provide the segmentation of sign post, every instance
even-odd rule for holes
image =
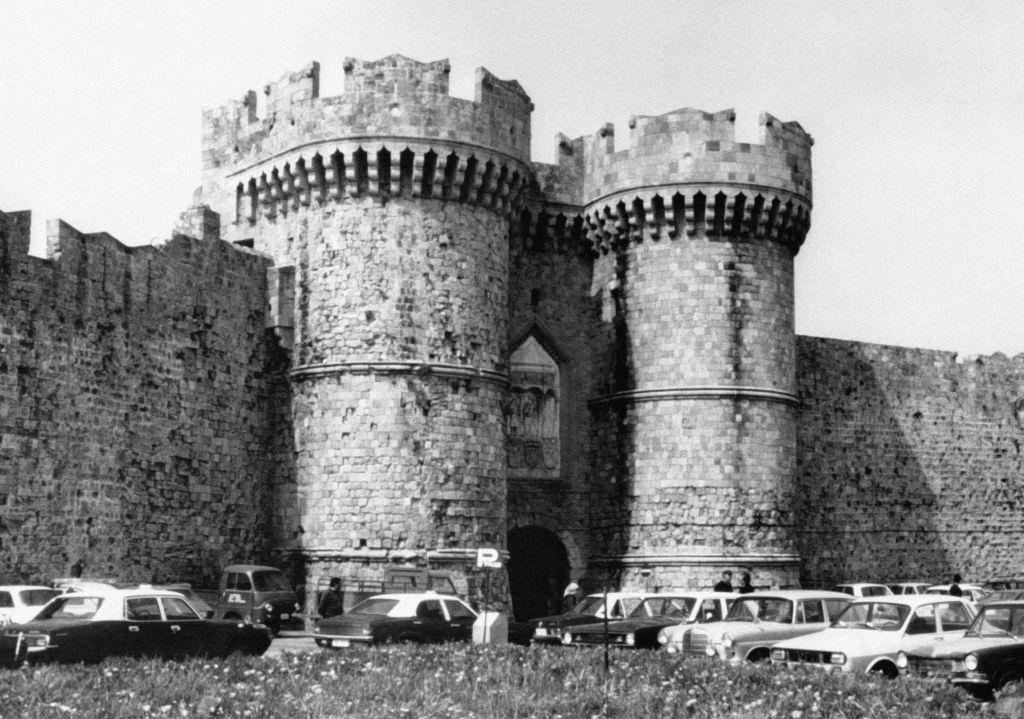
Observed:
[[[484,621],[483,634],[483,643],[486,644],[488,637],[488,617],[490,598],[490,570],[501,568],[500,554],[497,549],[487,547],[477,549],[476,567],[486,570],[484,581],[484,593],[483,616]]]

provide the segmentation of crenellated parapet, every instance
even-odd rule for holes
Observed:
[[[204,199],[232,220],[253,222],[261,216],[272,217],[310,204],[366,195],[387,198],[401,196],[450,200],[486,206],[505,213],[516,207],[529,178],[530,120],[533,104],[517,82],[498,79],[483,68],[477,70],[474,101],[448,96],[448,60],[423,63],[397,55],[375,61],[345,59],[345,91],[338,97],[319,98],[319,64],[315,62],[264,87],[268,106],[263,119],[255,113],[255,93],[249,91],[243,99],[204,113]]]
[[[735,142],[735,114],[731,109],[712,114],[687,108],[653,117],[634,117],[631,121],[631,146],[616,152],[613,125],[606,125],[596,134],[585,139],[583,190],[587,228],[595,250],[606,253],[618,242],[664,237],[696,236],[778,241],[796,253],[809,230],[811,203],[811,138],[796,122],[781,122],[767,113],[760,117],[764,141],[758,144]]]

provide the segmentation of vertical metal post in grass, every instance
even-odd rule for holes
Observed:
[[[604,588],[603,609],[603,621],[604,659],[605,675],[607,676],[610,670],[609,645],[609,639],[608,616],[609,612],[608,597],[608,588],[606,584]]]

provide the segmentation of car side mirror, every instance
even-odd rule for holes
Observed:
[[[208,619],[212,619],[214,615],[214,609],[210,609],[205,612],[205,618]]]

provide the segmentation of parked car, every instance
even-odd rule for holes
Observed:
[[[843,583],[833,587],[831,591],[844,593],[854,597],[864,597],[883,596],[893,594],[889,587],[881,584],[867,583]]]
[[[902,672],[912,675],[933,678],[945,678],[966,689],[980,698],[990,698],[993,692],[1014,681],[1024,681],[1024,600],[984,605],[961,638],[901,652],[897,658],[897,664]]]
[[[989,592],[977,584],[959,584],[962,593],[962,597],[976,603],[982,601]],[[948,595],[950,589],[952,585],[948,584],[936,585],[928,587],[925,591],[926,594],[939,595]]]
[[[1011,577],[1007,578],[999,578],[990,580],[983,583],[982,587],[987,591],[1011,590],[1015,589],[1020,590],[1024,590],[1024,578],[1016,578]]]
[[[979,607],[997,603],[1001,603],[1009,601],[1024,600],[1024,589],[1005,589],[994,591],[986,595],[977,603]]]
[[[777,643],[771,651],[772,662],[789,665],[808,664],[832,670],[857,673],[876,672],[891,678],[898,676],[897,656],[901,652],[911,652],[962,636],[974,617],[974,610],[970,603],[962,598],[924,594],[863,598],[851,602],[828,629]]]
[[[719,621],[727,614],[731,602],[737,598],[736,594],[712,592],[697,592],[682,594],[656,594],[644,598],[626,618],[607,622],[608,644],[621,647],[653,649],[659,647],[659,633],[667,627],[698,622]],[[604,644],[605,622],[601,621],[569,627],[563,632],[562,644],[579,646]]]
[[[590,623],[597,619],[603,619],[607,610],[609,620],[625,619],[650,592],[610,592],[606,595],[602,593],[591,594],[585,597],[568,612],[556,615],[532,619],[530,623],[533,627],[533,639],[534,643],[560,644],[566,628]]]
[[[283,623],[291,619],[293,614],[301,611],[301,606],[292,588],[280,570],[271,566],[241,564],[225,566],[221,575],[218,594],[213,609],[213,619],[246,620],[268,626],[274,634],[278,633]]]
[[[835,592],[811,590],[782,590],[758,592],[738,596],[724,621],[696,627],[685,636],[683,653],[705,655],[736,663],[744,661],[769,661],[771,647],[778,642],[824,629],[853,598],[848,594]]]
[[[316,645],[327,648],[346,648],[357,645],[365,646],[393,642],[426,643],[440,643],[448,641],[470,641],[477,614],[467,603],[457,597],[429,592],[415,593],[385,594],[374,596],[359,603],[346,613],[320,620],[314,627],[313,634]]]
[[[175,658],[190,656],[210,656],[223,657],[233,652],[260,655],[271,645],[272,637],[267,627],[235,621],[205,620],[177,593],[152,589],[112,590],[99,592],[79,591],[60,595],[49,602],[32,621],[6,628],[0,641],[0,664],[11,666],[27,662],[70,662],[97,661],[105,657],[118,655]]]
[[[0,587],[0,627],[9,624],[26,622],[34,617],[50,599],[61,594],[58,590],[43,586],[35,585],[9,585]]]
[[[923,594],[933,584],[929,582],[901,582],[888,585],[892,593],[896,595],[917,594]]]

